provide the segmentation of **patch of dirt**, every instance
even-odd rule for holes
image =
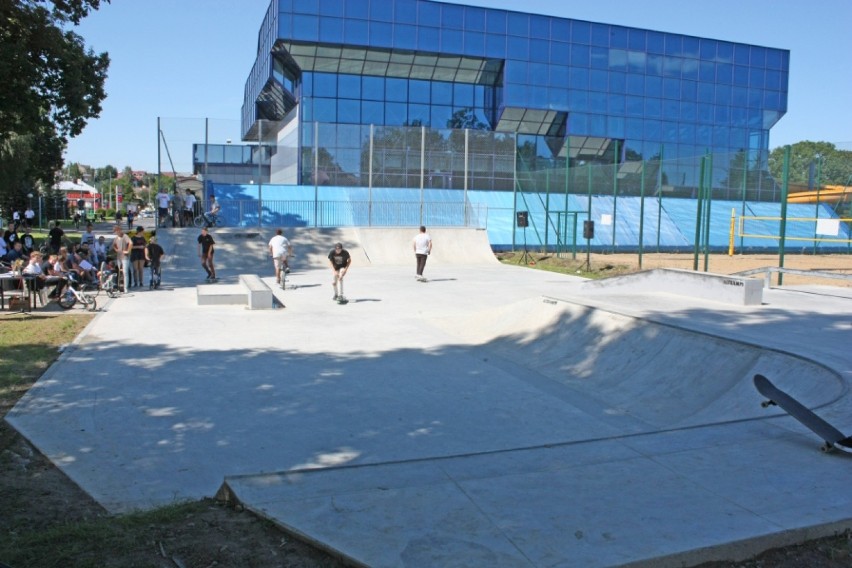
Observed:
[[[334,557],[295,538],[249,512],[224,506],[211,499],[184,505],[165,522],[134,524],[129,530],[136,532],[129,539],[135,546],[127,547],[127,540],[94,540],[81,535],[76,556],[56,565],[56,557],[45,553],[43,563],[38,560],[38,552],[30,550],[25,564],[16,563],[13,558],[0,558],[15,568],[65,565],[73,566],[125,567],[130,566],[171,567],[317,567],[338,568],[345,565]],[[5,541],[16,535],[46,534],[63,525],[83,525],[109,519],[109,515],[92,499],[3,421],[0,425],[0,534]]]
[[[693,270],[695,263],[695,254],[675,253],[644,253],[640,259],[638,254],[591,254],[589,259],[590,271],[586,270],[586,254],[578,252],[575,258],[568,254],[557,255],[540,253],[529,253],[529,265],[536,268],[555,268],[585,276],[604,277],[657,268],[670,268]],[[848,276],[846,279],[827,278],[818,274],[811,275],[785,274],[783,278],[783,286],[814,285],[852,287],[852,254],[819,255],[787,254],[784,259],[784,268],[819,273]],[[707,271],[719,274],[733,274],[755,269],[779,266],[779,255],[753,254],[742,255],[712,254],[707,257]],[[512,264],[521,261],[523,252],[505,252],[496,255],[503,263]],[[705,257],[701,254],[698,259],[698,271],[704,271]],[[776,273],[772,278],[772,285],[778,285],[778,277]],[[764,274],[758,274],[754,278],[763,278]]]

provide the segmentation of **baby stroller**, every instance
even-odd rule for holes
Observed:
[[[101,269],[98,273],[99,284],[99,288],[107,293],[110,298],[114,298],[118,296],[120,292],[119,285],[118,274],[117,270],[112,262],[101,262]]]
[[[150,280],[149,289],[159,289],[161,282],[161,262],[158,260],[151,260],[149,264],[150,264]]]

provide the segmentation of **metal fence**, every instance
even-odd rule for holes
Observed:
[[[222,200],[229,223],[319,226],[361,225],[384,226],[420,224],[487,227],[492,241],[516,246],[525,241],[541,248],[564,247],[576,241],[603,251],[660,250],[675,246],[701,252],[728,244],[733,213],[735,227],[748,217],[788,217],[788,204],[794,217],[812,219],[796,223],[795,232],[816,235],[819,247],[838,244],[818,236],[837,227],[839,241],[848,236],[852,187],[852,144],[803,143],[789,156],[779,147],[769,153],[746,149],[729,153],[711,150],[696,156],[694,148],[676,144],[646,147],[620,141],[571,136],[551,138],[479,130],[307,123],[279,132],[276,124],[264,124],[256,141],[237,143],[236,133],[239,125],[235,120],[224,130],[222,121],[196,120],[193,135],[174,133],[180,121],[162,119],[158,141],[164,171],[193,170],[205,183],[209,195],[213,178],[244,187]],[[748,230],[736,232],[735,248],[783,248],[784,224],[768,225],[778,239],[752,239]],[[176,151],[174,141],[193,141],[190,168],[182,167],[175,157],[189,155],[186,149]],[[595,238],[585,241],[580,231],[583,221],[595,221]],[[529,213],[529,226],[523,230],[514,223],[518,211]],[[323,195],[323,189],[348,189],[349,194]],[[263,190],[251,196],[250,185]]]

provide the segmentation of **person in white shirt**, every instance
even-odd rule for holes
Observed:
[[[26,226],[32,228],[34,224],[34,218],[35,214],[31,207],[28,207],[26,211],[25,212],[25,220]]]
[[[184,216],[185,224],[191,226],[194,218],[196,214],[195,213],[196,198],[194,194],[188,188],[185,193],[184,206]]]
[[[281,271],[283,270],[285,274],[290,272],[288,260],[293,248],[289,240],[283,234],[283,229],[276,229],[276,234],[268,243],[269,252],[273,259],[275,273],[277,283],[280,284],[282,276]]]
[[[416,261],[416,274],[415,278],[420,281],[425,281],[423,274],[428,256],[432,250],[432,240],[430,236],[426,231],[426,226],[420,226],[418,233],[413,240],[413,249],[415,253]]]
[[[170,203],[170,195],[165,190],[161,189],[156,197],[158,202],[158,226],[165,227],[168,218],[168,214]]]
[[[91,252],[96,259],[94,264],[99,267],[102,263],[107,261],[107,246],[105,242],[105,237],[102,235],[98,237],[98,238],[93,247],[89,248]]]

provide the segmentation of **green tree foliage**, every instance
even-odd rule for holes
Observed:
[[[85,46],[83,39],[70,29],[90,12],[110,0],[0,0],[0,83],[3,87],[0,91],[0,162],[15,161],[20,169],[20,177],[0,176],[0,205],[21,199],[41,179],[48,187],[53,181],[53,173],[62,167],[62,154],[68,138],[80,134],[89,120],[98,116],[101,111],[101,103],[106,96],[104,88],[109,62],[107,53],[96,54]]]
[[[852,185],[852,152],[838,149],[832,143],[824,142],[803,141],[792,145],[789,168],[789,181],[794,184],[807,186],[811,182],[815,183],[818,169],[820,185]],[[769,169],[774,178],[781,181],[783,174],[784,147],[779,147],[772,150],[769,157]]]

